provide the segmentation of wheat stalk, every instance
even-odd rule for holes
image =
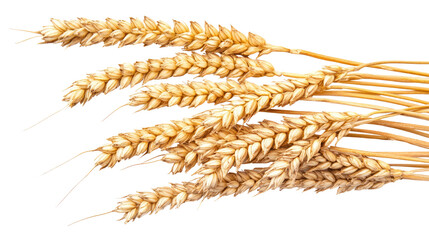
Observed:
[[[355,66],[360,66],[364,64],[358,62],[329,56],[300,49],[293,49],[267,44],[263,38],[250,32],[247,37],[231,26],[231,30],[221,26],[217,29],[206,22],[203,29],[197,22],[191,22],[189,27],[185,24],[175,20],[173,29],[166,23],[162,21],[156,22],[146,16],[143,21],[136,18],[130,18],[129,22],[122,20],[115,20],[107,17],[106,21],[91,20],[84,18],[79,18],[75,20],[67,20],[51,19],[52,25],[43,27],[42,30],[34,32],[42,36],[44,43],[60,43],[64,46],[71,46],[77,44],[83,46],[87,46],[103,42],[105,46],[111,46],[119,43],[119,47],[132,44],[142,44],[146,45],[157,44],[163,46],[182,46],[184,50],[191,51],[201,49],[207,52],[221,52],[228,55],[234,55],[239,54],[247,56],[256,53],[261,55],[273,52],[284,52],[309,56],[315,58]],[[428,77],[429,73],[381,65],[385,62],[380,62],[376,64],[365,64],[365,66],[392,71],[406,73]],[[427,64],[427,62],[416,62],[411,63],[420,64]],[[403,61],[395,61],[393,62],[403,63]]]
[[[207,80],[203,82],[190,82],[186,84],[160,84],[147,86],[144,90],[132,95],[128,104],[130,106],[141,106],[140,110],[150,110],[162,107],[178,105],[181,107],[197,107],[205,102],[219,104],[227,101],[236,96],[245,100],[249,101],[249,96],[256,98],[255,96],[272,99],[271,105],[277,104],[279,100],[287,100],[291,97],[287,94],[296,90],[295,94],[301,97],[303,84],[302,79],[310,79],[320,77],[320,71],[312,74],[300,75],[294,74],[297,78],[271,84],[265,84],[261,86],[250,82],[244,81],[239,84],[234,81],[229,81],[217,83],[213,82]],[[413,107],[417,107],[421,104],[429,105],[429,101],[402,95],[407,94],[426,94],[427,92],[423,87],[421,91],[379,91],[354,87],[350,87],[343,85],[327,85],[319,86],[313,94],[315,86],[309,86],[304,98],[308,99],[311,94],[319,96],[333,96],[361,98],[396,104],[402,106]],[[344,69],[334,65],[323,70],[333,69],[344,72],[334,82],[348,83],[360,78],[356,78],[351,69]],[[392,87],[391,84],[386,84],[372,83],[376,86]],[[336,91],[332,89],[351,90],[353,91]],[[230,111],[234,111],[234,107],[228,106]],[[385,76],[380,76],[380,79],[389,79]],[[280,103],[280,107],[288,103]],[[419,89],[411,86],[410,89]],[[283,75],[289,75],[286,73],[280,73]],[[393,87],[401,87],[394,84]],[[229,114],[227,109],[224,113]],[[267,111],[267,109],[261,109],[260,110]],[[216,109],[218,112],[223,110]],[[370,82],[365,85],[371,85]]]
[[[224,82],[214,82],[207,80],[200,82],[193,81],[185,84],[160,84],[145,86],[145,89],[132,95],[127,105],[135,107],[140,107],[140,110],[149,110],[177,105],[181,107],[196,107],[201,105],[206,102],[218,104],[226,102],[236,96],[240,98],[246,98],[247,93],[258,96],[268,96],[273,99],[276,95],[279,99],[282,93],[290,92],[294,89],[293,85],[293,79],[289,79],[271,84],[258,85],[247,81],[242,81],[239,85],[236,81],[228,80]],[[370,99],[410,107],[418,106],[418,104],[429,104],[427,101],[420,99],[402,95],[407,94],[427,94],[427,91],[378,91],[344,86],[342,85],[332,85],[320,89],[313,95],[320,96],[335,96]],[[336,91],[331,89],[351,89],[354,91]],[[381,96],[385,94],[388,98]],[[399,100],[402,99],[407,101]]]

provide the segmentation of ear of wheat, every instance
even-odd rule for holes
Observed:
[[[95,96],[102,93],[106,94],[118,88],[132,87],[140,83],[144,84],[152,80],[183,76],[187,74],[197,75],[201,77],[208,75],[216,75],[222,78],[243,78],[249,76],[256,77],[280,75],[269,62],[261,60],[255,60],[244,57],[239,57],[232,55],[220,55],[213,53],[204,54],[204,55],[193,53],[190,55],[183,53],[179,53],[174,58],[150,59],[147,61],[139,61],[132,64],[126,63],[120,64],[118,68],[111,67],[107,68],[101,73],[88,74],[86,78],[81,80],[76,81],[68,88],[68,92],[64,96],[63,101],[66,101],[71,108],[79,103],[84,104]]]
[[[226,54],[234,54],[249,55],[260,52],[283,51],[287,49],[267,44],[263,38],[250,32],[247,37],[232,26],[230,30],[220,25],[218,29],[207,23],[203,27],[195,22],[191,21],[190,26],[178,21],[174,21],[173,27],[162,21],[157,22],[147,17],[142,21],[136,18],[130,18],[130,21],[116,20],[109,18],[104,21],[91,20],[83,18],[79,18],[75,20],[67,21],[56,19],[51,19],[52,25],[44,27],[39,33],[45,43],[60,43],[64,46],[71,46],[77,44],[83,46],[87,46],[103,42],[105,46],[109,46],[119,44],[119,47],[132,44],[142,44],[147,45],[156,44],[162,46],[181,46],[185,50],[190,51],[202,49],[208,52],[222,52]]]

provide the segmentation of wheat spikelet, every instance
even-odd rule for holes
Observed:
[[[288,148],[282,152],[282,156],[277,160],[272,163],[270,167],[264,175],[264,179],[270,179],[270,188],[276,188],[287,178],[294,180],[297,176],[299,168],[303,162],[307,161],[319,152],[323,144],[327,146],[334,140],[336,136],[337,136],[335,132],[331,133],[328,137],[314,137],[310,139],[306,140],[302,140],[296,141]]]
[[[186,172],[192,168],[198,163],[203,163],[207,161],[205,157],[211,154],[216,150],[223,144],[227,142],[233,141],[237,139],[237,133],[249,128],[246,126],[240,125],[230,129],[223,129],[219,132],[210,134],[209,136],[186,143],[180,144],[176,146],[165,149],[168,153],[164,155],[160,160],[172,164],[171,173],[174,174],[182,172],[185,168]]]
[[[115,20],[107,17],[106,21],[91,20],[84,18],[79,18],[75,20],[68,20],[51,19],[52,25],[43,27],[38,33],[42,36],[44,43],[59,43],[63,46],[71,46],[77,44],[84,46],[88,46],[103,42],[105,46],[109,46],[119,44],[119,47],[132,44],[142,44],[147,45],[156,44],[162,46],[179,46],[188,51],[192,51],[201,49],[207,52],[221,52],[228,55],[233,54],[250,55],[256,53],[268,53],[274,51],[289,51],[286,48],[270,45],[261,37],[250,32],[247,37],[232,26],[230,30],[220,25],[218,29],[206,22],[204,28],[195,22],[191,21],[190,26],[178,21],[174,21],[174,27],[170,27],[167,23],[160,21],[156,22],[146,16],[143,21],[136,18],[130,18],[130,21],[120,20]]]
[[[68,102],[69,107],[72,107],[79,103],[84,104],[95,96],[102,93],[106,94],[117,88],[124,88],[130,86],[132,87],[140,83],[145,83],[152,80],[159,79],[166,79],[172,77],[178,77],[187,74],[195,74],[201,77],[206,75],[213,74],[223,78],[225,77],[232,78],[242,78],[248,76],[258,77],[280,75],[269,62],[261,60],[255,60],[245,57],[229,56],[221,54],[221,55],[210,53],[204,55],[193,53],[190,55],[179,52],[174,58],[150,59],[147,61],[138,61],[133,64],[128,63],[120,64],[118,68],[110,67],[99,73],[88,74],[86,78],[76,81],[68,88],[68,92],[64,96],[62,100]]]

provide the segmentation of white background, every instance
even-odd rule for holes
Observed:
[[[251,31],[262,36],[270,43],[293,48],[299,48],[364,62],[395,59],[408,60],[429,60],[427,1],[183,1],[39,1],[9,1],[1,5],[1,28],[0,145],[0,195],[0,239],[115,239],[174,238],[179,239],[268,238],[308,239],[312,238],[347,239],[381,239],[426,238],[429,209],[429,182],[400,181],[375,191],[360,191],[337,195],[334,190],[317,194],[311,191],[304,192],[292,190],[268,192],[256,197],[251,194],[204,201],[199,208],[199,202],[185,204],[178,209],[162,211],[155,215],[146,216],[130,224],[115,221],[120,215],[112,214],[96,218],[68,227],[69,223],[84,217],[113,209],[122,196],[137,191],[148,191],[152,188],[191,179],[187,174],[168,175],[170,165],[161,163],[136,167],[121,171],[123,167],[143,160],[136,158],[120,164],[116,168],[93,172],[59,207],[55,206],[70,188],[93,166],[94,153],[87,154],[47,175],[41,176],[43,172],[80,152],[105,144],[106,138],[115,134],[195,114],[199,109],[166,108],[148,112],[133,113],[133,109],[123,109],[105,121],[100,121],[115,108],[123,104],[134,90],[129,89],[98,97],[86,105],[64,111],[28,131],[22,130],[65,105],[61,100],[64,89],[75,80],[83,78],[86,74],[125,62],[172,56],[181,48],[168,48],[133,46],[104,48],[100,46],[63,48],[58,45],[38,45],[39,38],[19,44],[14,43],[33,36],[29,33],[13,31],[8,28],[35,30],[50,24],[49,18],[70,19],[81,17],[96,19],[112,18],[125,19],[131,16],[141,18],[146,15],[156,20],[163,20],[171,24],[173,19],[234,26],[244,33]],[[305,73],[322,68],[327,62],[306,57],[275,53],[262,58],[272,62],[279,71]],[[353,141],[351,146],[357,148],[408,150],[408,145],[401,149],[378,142],[372,143]],[[295,108],[313,110],[341,110],[337,107],[305,103],[296,104]],[[183,82],[194,78],[189,77],[173,79],[169,82]],[[257,119],[269,118],[274,119],[272,115],[258,115]],[[420,66],[421,70],[429,71],[428,66]]]

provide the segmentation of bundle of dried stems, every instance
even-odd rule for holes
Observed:
[[[269,44],[260,36],[250,33],[246,36],[235,28],[215,27],[207,23],[203,27],[194,21],[189,26],[176,20],[173,27],[162,21],[156,22],[146,16],[142,21],[133,17],[129,21],[109,19],[102,21],[80,18],[71,21],[52,19],[52,24],[35,33],[42,35],[43,43],[59,43],[63,46],[75,45],[88,46],[103,42],[105,46],[116,45],[123,46],[135,44],[170,46],[181,46],[186,51],[202,50],[202,53],[179,53],[174,57],[138,61],[133,64],[123,63],[118,68],[110,67],[99,73],[88,74],[86,78],[73,82],[63,99],[69,107],[85,103],[96,95],[154,80],[193,74],[203,78],[212,75],[228,79],[218,82],[207,79],[178,84],[161,84],[147,85],[131,96],[126,106],[136,107],[140,110],[150,110],[165,107],[197,107],[205,103],[224,104],[220,107],[199,113],[191,117],[119,134],[108,139],[110,143],[93,150],[99,152],[94,168],[114,167],[118,162],[137,156],[148,154],[157,149],[165,151],[157,160],[171,164],[171,174],[191,171],[200,177],[192,181],[156,188],[151,192],[140,192],[126,196],[112,212],[122,213],[124,221],[128,222],[149,213],[155,213],[168,206],[177,207],[186,202],[215,197],[221,197],[255,191],[259,193],[274,189],[299,188],[305,190],[323,191],[334,188],[340,193],[353,190],[376,189],[387,183],[402,179],[429,181],[429,176],[417,173],[429,170],[429,152],[376,152],[335,146],[344,138],[355,138],[402,142],[420,148],[429,149],[429,114],[429,101],[425,100],[429,92],[429,73],[393,67],[385,64],[393,63],[412,64],[429,64],[421,61],[385,61],[366,64],[316,53]],[[330,65],[309,74],[300,74],[277,71],[270,62],[248,57],[255,53],[262,55],[272,52],[282,52],[305,55],[346,65]],[[299,100],[325,102],[363,108],[365,112],[314,112],[307,110],[296,111],[278,108],[293,104]],[[249,120],[260,112],[283,115],[283,120],[279,122],[268,120],[250,124]],[[283,77],[283,80],[261,85],[247,81],[250,77]],[[396,72],[391,75],[362,73],[366,66]],[[376,125],[393,131],[382,131],[363,128],[369,125]],[[407,116],[410,122],[387,120],[398,116]],[[375,104],[361,103],[359,99],[371,99]],[[252,165],[256,165],[255,169],[239,170]],[[343,97],[350,98],[354,101],[338,100]],[[424,124],[414,124],[413,120],[418,120]],[[149,160],[135,165],[151,163]],[[408,136],[396,134],[403,131]],[[416,163],[399,163],[405,161]]]

